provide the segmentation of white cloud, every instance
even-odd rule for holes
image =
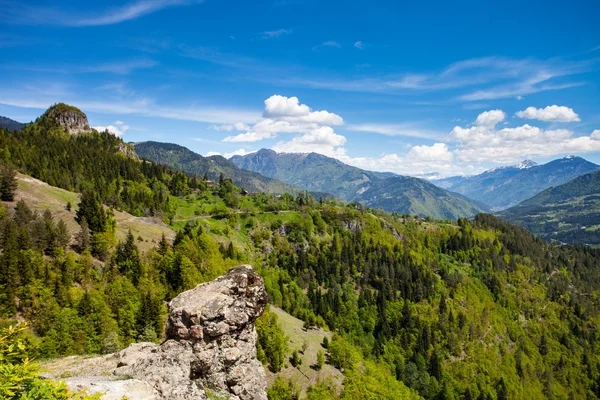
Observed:
[[[340,48],[342,47],[338,42],[334,41],[327,41],[313,47],[312,50],[317,52],[325,48],[329,47],[330,48]]]
[[[236,155],[238,155],[242,156],[256,152],[254,151],[246,151],[246,150],[242,148],[232,152],[224,153],[223,156],[228,159]]]
[[[123,122],[123,121],[118,120],[114,122],[114,125],[100,126],[93,126],[93,128],[100,132],[108,131],[109,132],[119,137],[124,135],[126,131],[128,131],[130,127]]]
[[[338,115],[325,110],[313,111],[309,106],[300,103],[298,97],[289,97],[274,95],[264,101],[265,106],[262,120],[251,126],[244,133],[226,137],[222,141],[235,143],[250,142],[257,142],[262,140],[276,137],[280,134],[296,134],[291,140],[283,140],[276,143],[273,149],[282,152],[317,152],[328,155],[342,154],[346,151],[342,148],[346,141],[345,137],[336,133],[332,126],[342,125],[345,121]]]
[[[216,156],[220,156],[221,154],[222,153],[212,151],[205,154],[206,157]]]
[[[501,122],[506,118],[506,114],[501,110],[497,109],[498,110],[492,110],[484,112],[479,114],[475,122],[476,125],[484,126],[493,127],[500,122]]]
[[[493,123],[499,119],[482,118],[490,124],[477,124],[471,127],[465,127],[455,126],[450,135],[450,139],[456,143],[455,154],[459,162],[472,162],[483,163],[488,162],[499,163],[510,163],[532,157],[548,157],[561,154],[579,152],[589,152],[600,151],[600,134],[593,133],[589,136],[575,136],[574,132],[565,129],[547,130],[527,124],[520,126],[497,129]]]
[[[361,50],[364,50],[366,46],[364,42],[360,41],[358,41],[354,43],[354,47],[355,47]]]
[[[262,37],[265,39],[277,38],[283,35],[287,35],[292,33],[293,32],[289,29],[281,29],[277,30],[271,31],[266,31],[261,33]]]
[[[594,130],[591,135],[591,139],[596,140],[600,140],[600,130]]]
[[[330,156],[337,156],[346,153],[342,146],[346,143],[346,139],[343,135],[336,134],[332,128],[328,126],[322,126],[311,131],[303,135],[294,137],[291,141],[283,142],[279,142],[271,148],[277,152],[294,153],[305,153],[316,152]]]
[[[419,146],[415,146],[409,151],[408,158],[421,161],[445,162],[449,162],[453,160],[453,154],[449,150],[446,144],[442,143],[435,143],[434,145],[430,146],[423,145]]]
[[[575,113],[572,108],[561,106],[554,105],[541,108],[529,107],[522,111],[517,112],[515,115],[520,118],[533,119],[549,122],[576,122],[580,121],[579,115]]]

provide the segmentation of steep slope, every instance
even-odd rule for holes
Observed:
[[[581,243],[600,246],[600,170],[576,178],[562,185],[544,190],[532,198],[523,202],[516,206],[503,212],[499,215],[508,221],[519,225],[527,229],[531,232],[546,239],[567,243]]]
[[[230,159],[237,166],[311,190],[328,191],[347,201],[359,201],[370,207],[379,208],[392,212],[409,213],[438,218],[454,219],[465,216],[471,216],[482,211],[482,207],[465,198],[446,191],[422,179],[398,176],[390,173],[381,173],[363,170],[343,163],[338,160],[315,153],[302,154],[296,153],[277,153],[271,150],[263,149],[258,152],[243,156],[235,156]]]
[[[435,186],[424,180],[408,177],[395,177],[373,182],[371,187],[356,197],[355,200],[362,202],[369,207],[382,209],[387,211],[414,214],[422,216],[429,216],[439,219],[456,219],[462,216],[472,216],[484,210],[485,206],[476,204],[463,196],[455,194]]]
[[[527,160],[515,166],[496,168],[475,176],[465,177],[461,179],[451,178],[431,182],[437,185],[488,205],[494,210],[501,211],[517,204],[535,195],[548,187],[560,185],[574,178],[599,169],[600,167],[580,157],[568,156],[564,158],[555,160],[543,165],[539,165]]]
[[[21,130],[26,124],[24,124],[6,117],[2,116],[0,116],[0,127],[8,130],[15,131]]]
[[[302,189],[269,177],[263,176],[259,173],[244,170],[239,168],[233,163],[221,156],[204,157],[182,146],[174,144],[149,141],[134,144],[135,151],[139,156],[167,166],[200,176],[207,175],[209,179],[217,180],[220,174],[232,179],[236,186],[243,187],[248,191],[274,193],[299,193]]]
[[[75,219],[79,200],[79,194],[51,186],[44,182],[26,175],[17,174],[18,188],[15,197],[15,201],[23,200],[32,211],[42,214],[46,210],[51,211],[54,217],[65,222],[70,234],[74,239],[80,228]],[[150,217],[136,217],[126,212],[113,210],[116,226],[116,236],[118,240],[124,240],[130,230],[137,239],[137,246],[143,251],[156,246],[163,234],[171,241],[175,236],[175,232],[159,219]],[[10,203],[4,203],[10,209],[14,206]],[[71,203],[71,211],[66,208],[67,203]]]

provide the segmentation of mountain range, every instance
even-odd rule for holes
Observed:
[[[26,124],[22,123],[6,117],[2,116],[0,116],[0,127],[3,128],[13,131],[17,131],[22,129]]]
[[[591,245],[600,245],[600,170],[577,177],[562,185],[546,189],[535,196],[499,214],[501,218],[521,226],[544,239],[553,240],[563,243],[583,243]]]
[[[534,196],[547,188],[565,183],[574,178],[600,169],[599,166],[580,157],[568,156],[542,165],[526,160],[516,165],[496,168],[475,176],[453,177],[437,180],[432,180],[431,182],[444,189],[459,193],[469,198],[485,204],[495,211],[502,211]]]
[[[486,210],[485,206],[460,195],[442,189],[423,179],[386,173],[368,171],[347,165],[336,159],[315,153],[278,153],[272,150],[263,149],[257,152],[242,156],[234,156],[229,160],[239,167],[310,190],[329,192],[346,201],[358,201],[369,207],[383,209],[390,212],[398,212],[404,214],[414,214],[442,219],[449,218],[469,217]]]
[[[217,180],[222,173],[226,178],[231,178],[236,186],[244,188],[249,191],[282,194],[286,192],[297,193],[304,191],[304,188],[300,188],[281,181],[264,176],[258,173],[238,168],[235,164],[223,157],[218,155],[207,157],[202,156],[182,146],[170,143],[148,141],[133,144],[136,154],[140,157],[202,177],[206,175],[210,180]]]

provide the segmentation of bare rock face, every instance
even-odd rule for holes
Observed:
[[[66,132],[70,134],[78,134],[91,132],[87,117],[82,111],[75,107],[63,103],[59,103],[50,107],[41,118],[53,124],[61,127]]]
[[[159,394],[159,398],[167,400],[206,399],[206,389],[231,399],[248,400],[266,400],[266,378],[263,366],[256,358],[256,342],[257,338],[254,322],[264,311],[267,301],[267,296],[262,278],[248,265],[242,265],[232,269],[225,275],[211,282],[202,284],[191,290],[181,293],[169,303],[170,316],[167,325],[167,340],[160,345],[145,343],[134,344],[118,353],[119,363],[114,375],[129,375],[136,379],[150,384]]]

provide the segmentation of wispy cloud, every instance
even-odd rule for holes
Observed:
[[[97,73],[111,73],[121,75],[126,75],[136,70],[151,68],[157,65],[156,61],[149,59],[134,59],[105,63],[86,64],[53,66],[41,65],[3,64],[0,68],[24,70],[24,71],[43,72],[62,74],[74,74]]]
[[[320,51],[325,48],[340,48],[342,47],[338,42],[334,41],[327,41],[313,47],[312,50],[317,52]]]
[[[354,47],[355,47],[361,50],[364,50],[366,46],[364,42],[362,41],[358,41],[354,43]]]
[[[438,140],[443,139],[446,135],[443,133],[421,128],[416,124],[392,124],[370,123],[361,124],[347,125],[346,130],[379,134],[387,136],[402,136]]]
[[[101,101],[93,99],[80,97],[72,93],[65,93],[60,96],[45,96],[28,90],[12,91],[0,87],[0,91],[4,95],[0,99],[0,104],[16,107],[29,108],[44,110],[53,104],[59,101],[75,105],[85,112],[95,112],[116,115],[133,115],[209,123],[216,124],[228,124],[238,122],[253,123],[261,119],[261,112],[248,109],[242,109],[194,104],[170,105],[160,104],[151,98],[140,96],[130,96],[123,98],[118,96],[108,97]]]
[[[518,98],[529,94],[552,90],[564,89],[585,84],[584,82],[565,81],[566,78],[590,71],[598,60],[566,61],[558,58],[547,60],[523,59],[511,59],[496,57],[486,57],[461,61],[450,65],[439,72],[393,74],[382,76],[366,76],[353,79],[342,79],[330,77],[309,77],[305,76],[274,78],[281,84],[343,91],[372,93],[415,94],[444,91],[463,91],[463,94],[453,94],[455,100],[468,102],[504,98]]]
[[[280,30],[268,31],[262,32],[261,35],[263,39],[268,39],[277,38],[284,35],[288,35],[292,33],[292,29],[278,29]]]
[[[83,13],[77,10],[66,10],[50,7],[27,5],[19,1],[3,1],[0,17],[5,22],[16,24],[37,25],[56,25],[76,27],[112,25],[135,19],[169,7],[190,5],[200,3],[204,0],[138,0],[128,4],[98,12],[96,10]]]

